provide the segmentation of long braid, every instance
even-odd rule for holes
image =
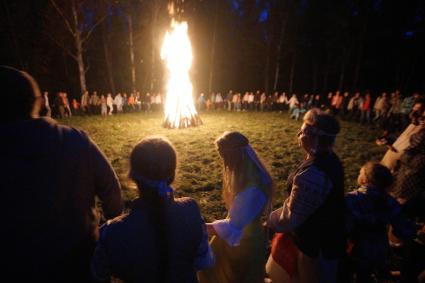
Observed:
[[[159,254],[159,259],[156,282],[164,283],[168,280],[169,256],[168,252],[169,246],[167,235],[169,234],[166,214],[168,201],[172,200],[173,196],[160,191],[165,187],[171,190],[169,186],[174,180],[177,158],[176,153],[170,142],[163,138],[159,137],[152,137],[142,140],[133,150],[130,157],[131,167],[129,176],[137,183],[142,199],[144,199],[149,208],[149,214],[156,236],[156,243]]]
[[[150,215],[154,228],[157,240],[156,244],[159,252],[159,264],[158,268],[157,273],[158,282],[162,283],[166,282],[167,277],[168,263],[168,247],[167,232],[166,209],[166,202],[165,198],[161,197],[156,190],[152,189],[148,189],[143,193],[143,197],[148,205],[150,209]]]

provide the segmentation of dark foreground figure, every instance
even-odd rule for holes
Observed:
[[[2,201],[0,212],[2,219],[2,231],[0,239],[3,262],[1,269],[2,278],[7,278],[12,282],[90,282],[90,261],[98,233],[98,216],[95,203],[95,195],[101,200],[104,215],[108,218],[118,215],[122,208],[120,188],[116,175],[106,158],[84,132],[58,124],[53,120],[46,118],[38,118],[40,91],[34,79],[26,73],[11,68],[0,66],[0,84],[5,105],[10,105],[8,109],[0,113],[0,129],[1,135],[0,144],[1,168],[0,172]]]

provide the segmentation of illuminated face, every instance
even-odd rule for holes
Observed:
[[[299,146],[304,149],[307,153],[311,153],[315,143],[316,143],[316,135],[314,134],[313,127],[310,125],[304,122],[300,130],[297,135],[298,141]]]
[[[409,114],[412,124],[417,125],[418,125],[422,122],[420,121],[424,121],[425,111],[424,112],[425,108],[424,105],[421,103],[416,103],[413,107],[411,113]]]
[[[367,183],[367,179],[364,168],[361,168],[357,180],[358,185],[363,185]]]

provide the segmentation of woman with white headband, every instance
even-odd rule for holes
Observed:
[[[344,175],[343,167],[338,157],[333,150],[336,137],[340,130],[339,122],[331,115],[316,109],[312,109],[306,113],[302,127],[297,136],[299,145],[306,152],[306,158],[288,178],[288,185],[289,197],[284,201],[283,206],[270,214],[269,226],[272,230],[282,233],[275,236],[272,243],[272,251],[266,267],[268,273],[274,283],[293,282],[324,282],[328,283],[337,282],[337,271],[338,261],[344,253],[345,242]]]
[[[175,199],[173,195],[173,190],[170,186],[174,179],[176,167],[176,153],[171,143],[162,138],[152,137],[142,140],[133,150],[130,157],[130,177],[137,185],[139,192],[139,198],[132,203],[130,212],[106,223],[101,227],[100,236],[92,263],[92,272],[95,279],[99,281],[108,280],[111,275],[126,282],[177,282],[197,283],[196,271],[203,268],[210,266],[214,263],[214,258],[208,242],[208,237],[206,228],[197,204],[193,199],[187,197]]]
[[[247,138],[239,132],[226,132],[216,140],[218,151],[224,162],[223,185],[223,197],[228,213],[226,219],[218,220],[207,224],[209,234],[213,237],[211,243],[216,259],[216,263],[212,268],[199,272],[199,283],[232,283],[236,282],[253,283],[263,283],[265,272],[264,268],[266,254],[265,235],[261,222],[261,215],[270,202],[272,194],[272,179],[252,148]]]

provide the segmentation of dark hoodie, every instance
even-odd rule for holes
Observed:
[[[39,281],[48,282],[84,282],[82,278],[88,274],[90,257],[97,234],[97,221],[95,205],[95,195],[101,200],[104,214],[108,219],[121,213],[122,203],[118,179],[107,159],[83,131],[57,124],[53,119],[39,118],[4,124],[0,124],[1,136],[0,148],[1,164],[0,177],[2,202],[0,214],[3,220],[0,242],[2,254],[6,262],[3,266],[5,272],[10,274],[12,281],[21,281],[31,278],[33,282]]]

